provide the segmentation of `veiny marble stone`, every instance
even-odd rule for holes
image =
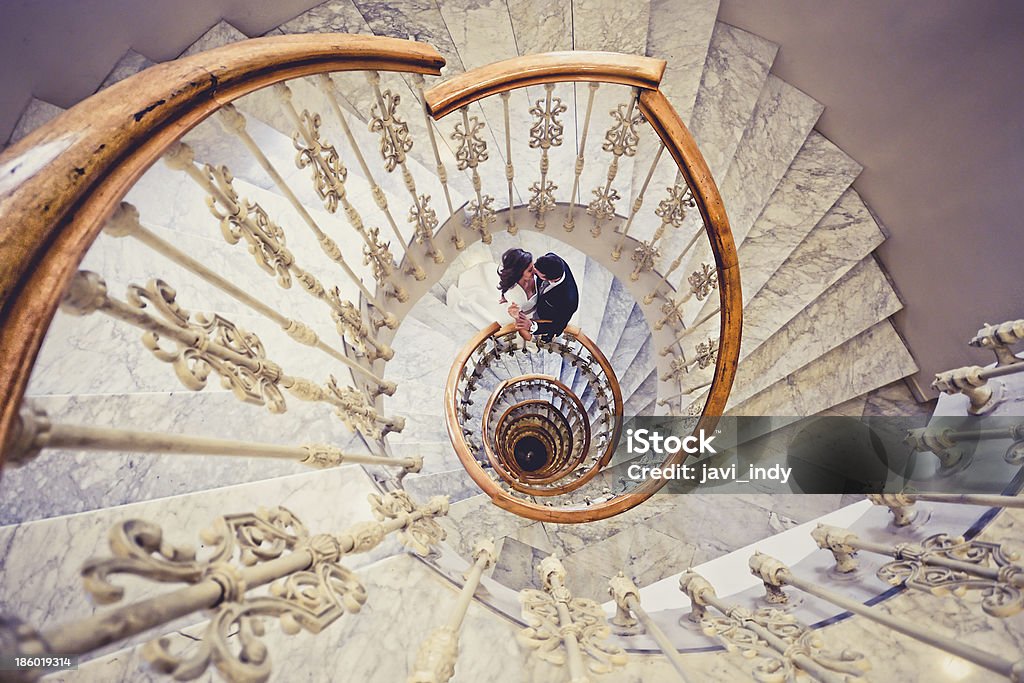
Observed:
[[[657,398],[658,373],[653,367],[637,386],[632,378],[631,374],[627,372],[622,385],[624,393],[624,415],[649,415],[653,414],[652,404]]]
[[[814,302],[798,314],[758,348],[741,353],[741,359],[730,400],[736,404],[806,364],[876,323],[887,318],[902,308],[902,303],[873,257],[868,256]]]
[[[375,34],[420,41],[434,46],[448,62],[442,72],[445,77],[463,72],[465,68],[449,33],[437,4],[431,0],[390,0],[386,3],[382,0],[355,0],[355,5]]]
[[[542,582],[537,575],[537,567],[543,559],[551,555],[548,551],[542,550],[521,542],[507,535],[503,540],[497,561],[491,573],[491,578],[505,586],[517,591],[527,588],[543,590]]]
[[[64,112],[64,108],[51,104],[33,97],[29,102],[19,118],[7,142],[8,145],[14,144],[39,127]]]
[[[778,46],[758,36],[720,22],[715,22],[691,118],[688,124],[714,177],[721,183],[724,177],[752,113],[777,52]]]
[[[685,123],[690,121],[693,108],[701,82],[701,78],[716,22],[719,4],[718,0],[706,0],[684,4],[677,3],[670,0],[653,0],[650,5],[646,55],[667,60],[666,69],[659,88],[669,99]]]
[[[411,474],[404,479],[403,486],[414,500],[425,502],[435,495],[447,495],[452,503],[469,498],[480,493],[480,489],[464,469],[456,469],[448,472],[442,472],[431,474]]]
[[[314,533],[340,533],[357,522],[373,518],[365,497],[377,490],[359,467],[349,467],[303,474],[169,498],[0,528],[0,548],[4,549],[0,566],[4,579],[0,584],[0,607],[5,614],[15,615],[36,627],[48,627],[110,609],[92,606],[80,584],[79,567],[90,557],[107,555],[107,532],[114,525],[126,519],[156,520],[164,530],[166,543],[196,547],[200,533],[218,516],[278,505],[288,508]],[[126,587],[125,601],[131,602],[167,592],[168,586],[128,578],[115,580]],[[398,541],[392,537],[372,552],[345,559],[348,566],[359,567],[399,551]],[[202,612],[166,625],[169,631],[204,618]],[[151,636],[131,639],[129,643],[148,641]]]
[[[221,20],[193,43],[181,54],[179,58],[191,56],[214,48],[247,39],[246,35],[226,21]]]
[[[278,27],[285,34],[312,33],[324,33],[331,32],[357,34],[373,34],[366,22],[354,5],[351,0],[329,0],[310,9]]]
[[[500,539],[513,534],[522,528],[535,522],[506,511],[494,505],[488,496],[483,494],[451,505],[449,514],[439,521],[448,533],[446,543],[469,561],[476,538],[482,537]]]
[[[117,62],[97,90],[102,90],[126,78],[155,65],[151,60],[131,49],[129,49]]]
[[[650,3],[643,0],[631,0],[625,3],[608,0],[574,0],[572,7],[574,49],[607,51],[641,55],[645,54],[650,14]],[[626,16],[629,20],[623,21]]]
[[[411,439],[403,444],[398,442],[389,434],[389,448],[395,457],[404,457],[419,455],[425,459],[421,475],[445,473],[463,469],[461,462],[458,458],[451,443],[446,434],[427,433],[423,439]],[[430,438],[436,439],[433,441],[426,441]]]
[[[860,172],[862,166],[818,133],[812,131],[783,177],[768,203],[755,223],[739,251],[740,262],[745,265],[741,271],[744,303],[748,303],[785,260],[847,189]]]
[[[640,359],[639,355],[646,339],[650,337],[650,331],[646,324],[642,310],[639,306],[635,306],[631,311],[622,331],[610,354],[607,348],[604,351],[617,375],[620,379],[634,362],[646,362],[649,369],[654,369],[649,357]]]
[[[785,321],[783,312],[802,310],[873,250],[885,239],[860,197],[852,190],[847,190],[817,225],[788,257],[745,308],[744,345],[750,344],[754,348],[773,334]],[[776,311],[779,313],[762,313],[762,311]]]
[[[519,54],[524,55],[555,51],[573,50],[573,5],[571,0],[519,0],[507,3],[508,12],[512,23]]]
[[[830,351],[772,386],[729,410],[730,415],[812,415],[857,396],[911,374],[917,370],[917,366],[890,322],[886,320],[874,326]]]
[[[308,467],[287,459],[184,455],[51,449],[23,466],[7,470],[0,485],[0,524],[10,524],[92,510],[311,471]],[[270,416],[262,407],[241,403],[229,392],[180,393],[123,394],[32,397],[35,403],[46,410],[54,423],[182,434],[293,446],[305,443],[328,443],[342,448],[347,453],[366,453],[368,449],[360,437],[349,432],[326,405],[290,402],[288,413]]]

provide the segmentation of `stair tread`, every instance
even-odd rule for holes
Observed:
[[[102,90],[126,78],[155,65],[155,63],[143,55],[129,48],[119,59],[96,91]]]
[[[247,39],[249,37],[228,22],[222,19],[191,44],[178,58],[188,57],[221,46]]]
[[[34,97],[32,97],[19,117],[6,145],[11,145],[19,141],[33,131],[63,113],[65,109]]]

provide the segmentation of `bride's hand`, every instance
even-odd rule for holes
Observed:
[[[509,306],[508,311],[509,315],[514,319],[518,317],[520,310],[520,306],[514,303]]]

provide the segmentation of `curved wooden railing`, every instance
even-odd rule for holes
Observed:
[[[658,86],[664,69],[663,60],[596,53],[551,53],[509,60],[470,71],[425,91],[426,106],[433,116],[439,119],[469,104],[528,85],[557,83],[562,81],[623,84],[637,88],[639,109],[669,152],[690,191],[701,216],[716,266],[720,305],[720,325],[714,373],[703,410],[693,432],[712,432],[725,409],[738,364],[742,329],[742,296],[736,249],[722,199],[711,173],[690,132]],[[608,517],[638,505],[663,487],[666,480],[646,480],[632,492],[578,511],[561,511],[535,505],[503,495],[499,487],[481,473],[473,477],[498,505],[518,514],[539,520],[563,523],[589,521]],[[445,392],[449,432],[461,460],[465,463],[474,459],[461,441],[453,406],[454,395]],[[469,358],[460,354],[449,377],[448,391],[452,391],[456,370]],[[679,451],[668,456],[664,466],[682,463],[687,454]]]
[[[430,45],[383,37],[322,34],[260,38],[227,46],[148,69],[89,98],[37,130],[0,155],[3,178],[0,194],[0,445],[7,443],[36,356],[63,292],[89,246],[130,187],[165,152],[187,132],[224,105],[244,95],[281,81],[317,73],[371,69],[438,75],[445,59]]]

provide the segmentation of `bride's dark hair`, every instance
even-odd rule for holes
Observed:
[[[497,272],[499,279],[499,284],[497,288],[501,291],[502,295],[518,283],[524,272],[533,262],[533,258],[531,253],[521,249],[513,248],[503,253],[502,258],[502,266]]]

